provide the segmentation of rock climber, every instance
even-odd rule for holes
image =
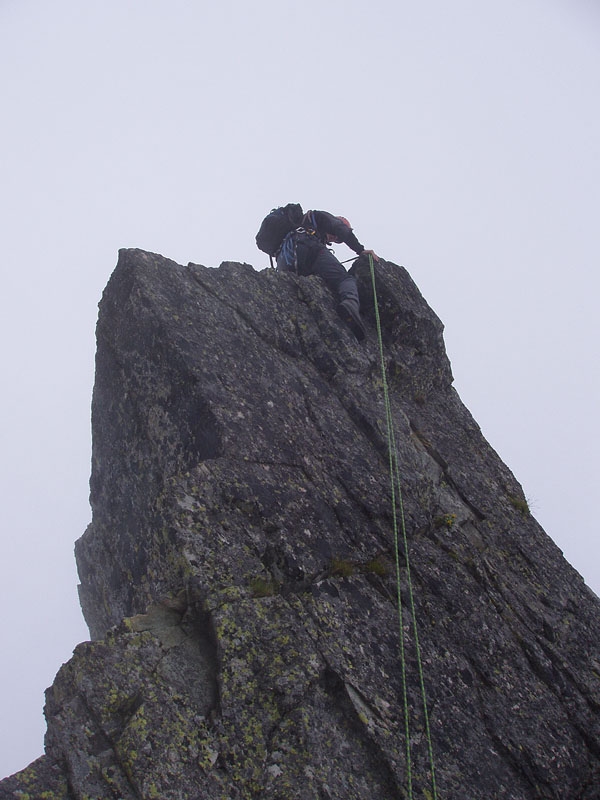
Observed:
[[[300,275],[316,274],[322,278],[328,287],[338,299],[337,313],[350,327],[357,339],[362,340],[365,336],[365,330],[360,314],[360,304],[355,276],[350,275],[328,247],[330,244],[343,242],[359,255],[368,254],[378,261],[378,256],[371,250],[366,250],[356,237],[348,220],[324,211],[312,210],[305,213],[300,226],[286,235],[276,257],[277,269],[287,271],[293,271]]]

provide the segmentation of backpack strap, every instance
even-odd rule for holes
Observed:
[[[317,234],[317,228],[313,210],[306,212],[303,217],[301,225],[305,232],[313,235]]]

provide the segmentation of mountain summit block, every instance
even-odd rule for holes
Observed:
[[[181,265],[145,251],[124,250],[100,302],[93,410],[92,523],[76,545],[81,602],[92,640],[79,645],[46,694],[46,755],[0,785],[0,798],[271,800],[388,800],[413,797],[470,800],[597,800],[600,796],[600,603],[530,514],[521,487],[485,439],[455,390],[440,324],[404,268],[380,260],[375,269],[384,357],[400,469],[411,578],[409,586],[403,542],[396,569],[385,405],[369,263],[355,264],[367,336],[360,344],[335,312],[335,301],[319,280],[226,262],[217,269]],[[410,596],[411,584],[428,713],[425,719]]]

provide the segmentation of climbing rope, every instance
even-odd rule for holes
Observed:
[[[401,574],[398,519],[399,519],[405,558],[405,570],[421,694],[431,776],[432,800],[438,800],[431,735],[422,661],[419,639],[410,565],[408,544],[401,488],[399,462],[389,395],[385,363],[373,257],[369,253],[369,259],[380,360],[386,420],[388,453],[390,477],[394,547],[396,567],[397,599],[403,704],[406,746],[408,800],[413,799],[413,768],[410,735],[410,719],[407,684],[401,589]]]

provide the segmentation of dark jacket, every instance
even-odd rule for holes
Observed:
[[[358,240],[351,228],[347,227],[340,219],[328,212],[315,210],[306,212],[303,223],[303,227],[308,230],[313,229],[321,244],[327,245],[327,234],[333,235],[349,246],[352,250],[358,254],[362,253],[365,248]]]
[[[326,211],[310,210],[304,215],[301,227],[289,234],[286,238],[277,256],[278,268],[295,270],[300,274],[311,274],[316,258],[327,248],[327,234],[334,236],[346,244],[358,254],[363,253],[364,247],[358,240],[351,229],[335,216]]]

